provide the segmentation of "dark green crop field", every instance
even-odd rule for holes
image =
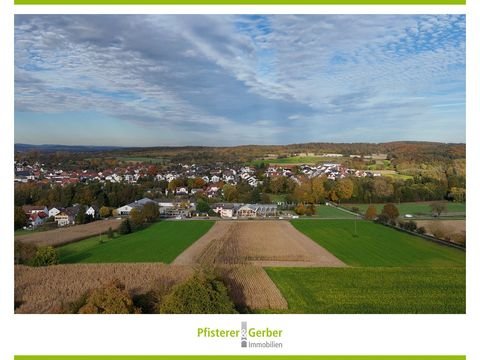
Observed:
[[[385,268],[270,268],[266,271],[279,288],[289,305],[288,313],[375,314],[408,314],[420,313],[424,314],[457,313],[465,313],[465,268],[397,268],[393,267]]]
[[[58,248],[61,263],[104,263],[127,262],[159,262],[170,263],[182,252],[210,229],[214,223],[213,221],[164,221],[156,223],[145,229],[131,234],[119,236],[113,239],[107,239],[105,235],[102,239],[98,236],[81,241],[69,244]]]
[[[292,220],[293,226],[350,266],[366,266],[397,267],[401,266],[418,267],[465,267],[465,252],[460,250],[437,244],[372,222],[361,220]]]

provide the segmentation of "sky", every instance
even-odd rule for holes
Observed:
[[[402,140],[465,142],[465,15],[15,15],[15,143],[39,144],[142,146],[182,146],[186,145],[227,146],[247,144],[286,144],[312,142],[382,142]]]

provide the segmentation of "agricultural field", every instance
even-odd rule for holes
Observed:
[[[336,158],[317,156],[292,156],[294,157],[280,158],[265,161],[273,165],[290,165],[297,164],[299,165],[304,164],[313,165],[324,162],[332,163],[339,163],[347,158],[341,158],[343,157]]]
[[[24,243],[33,244],[40,246],[59,246],[84,239],[107,232],[109,228],[115,230],[120,226],[121,220],[111,219],[109,220],[101,220],[86,224],[46,231],[35,231],[24,234],[15,235],[15,239]]]
[[[333,206],[320,205],[316,206],[316,212],[314,216],[319,218],[326,219],[353,219],[359,217],[356,215],[351,213],[335,207]]]
[[[407,214],[416,215],[420,217],[432,217],[432,211],[430,205],[433,202],[415,202],[411,203],[395,203],[395,205],[398,209],[401,216]],[[454,216],[465,217],[466,211],[466,203],[459,203],[449,202],[445,203],[447,207],[447,211],[441,214],[441,217]],[[342,204],[342,207],[349,209],[353,207],[357,207],[363,213],[365,212],[370,204],[347,204]],[[381,213],[382,209],[385,204],[371,204],[375,206],[377,211],[377,214]]]
[[[220,267],[218,270],[230,290],[230,295],[234,303],[241,308],[248,308],[252,310],[287,311],[288,307],[288,303],[276,285],[262,267],[250,265],[241,265],[237,266],[228,266]]]
[[[163,221],[154,224],[143,230],[126,235],[119,236],[113,239],[108,239],[104,235],[101,240],[98,236],[60,247],[58,250],[61,263],[118,263],[122,262],[126,263],[139,262],[159,262],[170,263],[182,252],[210,229],[214,223],[213,221]]]
[[[454,243],[465,244],[466,238],[466,220],[446,220],[442,219],[440,220],[420,220],[416,221],[417,226],[425,228],[427,233],[436,237],[439,238],[454,242]]]
[[[175,259],[174,264],[185,265],[189,264],[214,265],[230,265],[247,264],[261,266],[304,267],[313,266],[317,267],[326,266],[330,267],[345,266],[345,264],[306,236],[299,232],[288,221],[220,221],[206,234]]]
[[[58,312],[87,291],[101,285],[110,279],[120,279],[132,295],[146,293],[155,281],[171,285],[183,282],[200,269],[212,270],[223,279],[237,308],[258,313],[465,313],[465,252],[444,246],[377,224],[359,219],[320,219],[311,218],[288,221],[275,220],[213,221],[162,221],[140,231],[110,239],[96,237],[62,246],[58,249],[62,265],[39,268],[15,266],[16,313]],[[338,209],[325,207],[324,211],[340,212]],[[107,264],[81,264],[77,263],[111,263]]]
[[[396,314],[465,313],[465,268],[395,268],[372,267],[368,268],[272,268],[265,270],[279,288],[288,303],[288,313],[320,313],[343,314]]]
[[[139,264],[80,264],[60,265],[44,267],[29,267],[21,265],[15,266],[15,293],[16,313],[56,313],[63,312],[68,304],[77,300],[90,289],[94,289],[114,280],[120,280],[132,295],[143,293],[150,290],[152,286],[161,283],[167,285],[183,282],[193,275],[193,267],[174,266],[157,263]]]
[[[118,157],[117,160],[125,162],[138,163],[163,164],[165,164],[169,162],[170,161],[165,158],[157,157],[137,157],[133,156],[131,157]]]
[[[404,233],[382,225],[362,220],[293,220],[292,223],[295,228],[302,232],[348,265],[353,266],[363,266],[396,267],[400,266],[417,267],[465,267],[465,255],[464,251],[433,243],[412,235]]]

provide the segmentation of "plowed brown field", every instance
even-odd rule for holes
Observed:
[[[159,263],[132,264],[81,264],[59,265],[44,267],[30,267],[19,265],[15,267],[15,302],[19,305],[15,311],[19,313],[59,313],[70,303],[76,301],[86,292],[91,289],[97,288],[115,279],[120,280],[132,295],[147,292],[154,282],[165,282],[170,284],[182,282],[189,278],[194,272],[193,268],[188,266],[172,266]]]
[[[173,264],[184,265],[198,264],[203,265],[233,265],[248,264],[262,266],[297,267],[337,267],[346,266],[343,262],[294,228],[289,222],[283,221],[219,221],[208,232],[174,260]]]
[[[38,246],[58,246],[87,238],[107,232],[110,227],[115,231],[120,225],[122,221],[115,219],[108,220],[100,220],[87,224],[68,227],[47,231],[34,232],[30,234],[16,236],[15,239],[25,243],[34,244]]]

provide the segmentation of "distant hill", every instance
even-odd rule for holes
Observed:
[[[117,150],[122,149],[122,147],[114,146],[96,146],[74,145],[69,145],[47,144],[37,145],[17,143],[14,147],[15,152],[26,152],[30,151],[51,152],[95,152]]]

